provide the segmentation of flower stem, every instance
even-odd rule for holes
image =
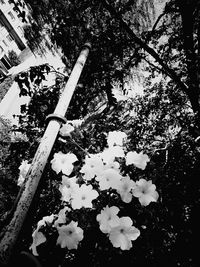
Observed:
[[[86,154],[90,157],[90,154],[84,149],[75,141],[71,138],[73,137],[70,137],[70,141],[77,146]]]

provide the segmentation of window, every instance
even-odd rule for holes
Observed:
[[[8,70],[9,68],[10,70],[11,66],[5,57],[5,55],[2,59],[1,57],[1,60],[4,65]]]
[[[14,39],[10,36],[12,35],[7,35],[6,37],[9,42],[12,42],[13,40]]]
[[[8,13],[9,17],[10,15],[11,20],[15,20],[15,17],[11,11],[9,12]]]
[[[7,48],[8,46],[8,45],[6,41],[4,40],[2,41]]]
[[[20,26],[17,27],[20,33],[23,34],[24,32],[23,33],[23,28]]]

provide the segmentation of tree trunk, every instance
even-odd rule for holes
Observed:
[[[200,86],[199,84],[200,70],[198,67],[198,55],[195,50],[194,31],[194,19],[193,15],[197,4],[194,0],[193,1],[187,0],[188,1],[177,0],[177,6],[178,6],[182,21],[183,41],[183,46],[185,53],[187,68],[187,81],[188,89],[187,94],[189,99],[191,103],[191,105],[195,115],[195,119],[196,125],[198,129],[198,135],[200,135],[200,105],[199,101],[200,97]]]

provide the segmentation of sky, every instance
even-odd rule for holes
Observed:
[[[136,96],[137,95],[143,95],[144,87],[143,89],[142,80],[143,80],[142,78],[140,82],[138,78],[137,80],[137,75],[134,75],[134,71],[133,69],[133,74],[129,81],[125,82],[124,87],[127,90],[126,95],[123,94],[120,89],[118,85],[115,85],[113,91],[114,94],[117,100],[117,101],[124,100],[131,97],[131,98]],[[154,19],[152,16],[152,24],[150,28],[151,29],[159,16],[163,11],[165,6],[168,1],[169,0],[154,0],[155,6],[155,15]],[[140,72],[141,76],[140,78],[144,77],[148,77],[149,73],[141,70],[136,69],[135,72]],[[153,83],[157,83],[162,79],[162,75],[158,75],[158,76],[153,79],[155,80],[152,80],[152,85]]]

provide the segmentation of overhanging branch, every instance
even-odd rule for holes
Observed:
[[[101,1],[103,5],[115,19],[119,21],[124,29],[134,41],[150,55],[162,66],[164,72],[181,88],[181,90],[185,92],[186,93],[188,92],[188,88],[187,87],[180,79],[174,71],[174,70],[169,67],[160,57],[158,53],[152,48],[149,46],[142,40],[138,37],[118,13],[116,11],[108,2],[107,0],[101,0]]]

